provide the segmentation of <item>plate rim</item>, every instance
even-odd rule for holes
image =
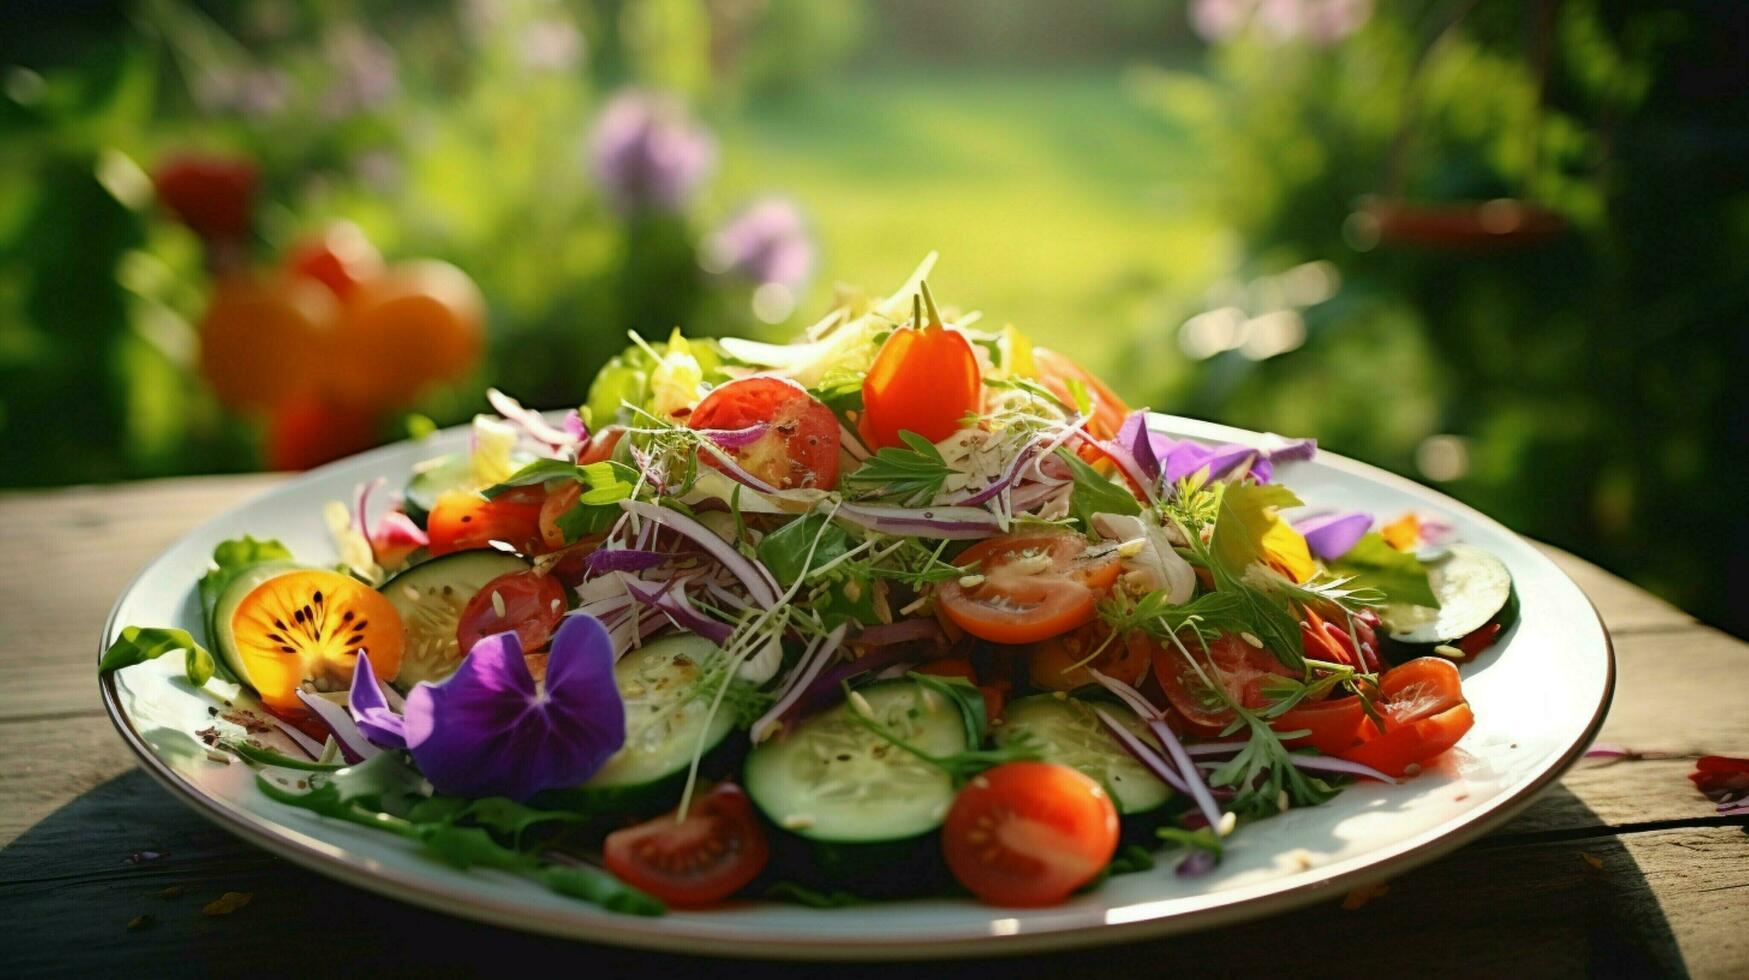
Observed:
[[[423,877],[384,868],[369,869],[353,854],[207,793],[164,763],[145,741],[119,703],[113,672],[98,677],[107,716],[146,772],[188,808],[252,844],[314,872],[382,896],[447,915],[552,937],[669,953],[809,961],[908,960],[997,956],[1130,942],[1207,929],[1282,914],[1431,863],[1499,827],[1528,806],[1574,764],[1593,741],[1612,704],[1617,679],[1613,638],[1590,596],[1529,541],[1491,517],[1439,491],[1367,463],[1320,449],[1317,462],[1424,499],[1430,495],[1440,504],[1525,544],[1582,597],[1603,640],[1604,680],[1601,696],[1579,738],[1518,788],[1462,816],[1460,827],[1437,825],[1384,849],[1346,860],[1356,866],[1284,887],[1278,882],[1260,882],[1223,893],[1227,899],[1207,907],[1110,921],[1113,911],[1146,909],[1150,902],[1107,908],[1101,921],[1087,921],[1087,912],[1064,913],[1065,923],[1007,920],[1012,928],[996,928],[997,918],[976,934],[919,938],[902,932],[879,939],[820,938],[794,932],[782,938],[739,938],[731,925],[703,929],[664,918],[648,919],[610,914],[581,917],[489,897]],[[318,480],[331,469],[362,464],[406,450],[415,440],[402,440],[298,474],[213,515],[183,533],[144,564],[116,597],[97,642],[100,661],[114,632],[121,609],[149,571],[182,542],[293,483]],[[1194,437],[1255,444],[1272,436],[1189,417],[1150,413],[1150,420],[1161,420]]]

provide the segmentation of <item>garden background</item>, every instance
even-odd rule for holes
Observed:
[[[143,0],[133,4],[12,0],[0,20],[0,486],[36,486],[299,465],[481,411],[489,383],[540,407],[575,405],[628,332],[788,336],[823,311],[841,281],[887,291],[936,249],[935,294],[1078,357],[1141,406],[1298,435],[1440,488],[1530,535],[1575,551],[1740,634],[1749,634],[1743,373],[1749,362],[1749,17],[1730,0],[1663,5],[1602,0],[1213,0],[1066,4],[1045,0],[462,0],[456,3]],[[190,153],[247,162],[256,182],[244,263],[266,268],[307,236],[349,221],[391,262],[438,258],[466,271],[486,300],[486,350],[457,380],[375,400],[364,415],[321,404],[286,411],[221,403],[201,371],[200,332],[216,282],[198,237],[166,210],[152,178]]]

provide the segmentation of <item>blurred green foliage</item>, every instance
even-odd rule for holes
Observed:
[[[26,3],[0,47],[0,483],[30,485],[256,467],[259,422],[221,412],[190,368],[206,284],[196,240],[155,209],[144,170],[176,148],[240,150],[262,165],[261,258],[336,217],[357,222],[390,259],[432,255],[468,270],[491,303],[491,358],[480,379],[414,407],[444,423],[466,417],[489,381],[536,405],[574,404],[626,333],[786,333],[752,315],[752,283],[699,269],[709,234],[756,195],[777,193],[801,205],[822,256],[794,319],[810,319],[840,278],[883,289],[939,248],[937,296],[1014,324],[1102,370],[1140,405],[1300,435],[1440,487],[1526,533],[1567,547],[1745,633],[1741,432],[1749,216],[1744,15],[1731,4],[1560,3],[1193,0],[1190,4],[816,0],[470,0],[428,6],[375,0],[217,4],[146,0],[113,17]],[[680,96],[720,141],[715,173],[682,208],[628,215],[609,206],[589,165],[589,136],[609,98],[629,86]],[[1427,248],[1392,238],[1377,206],[1439,207],[1518,199],[1559,216],[1560,234],[1519,248]]]

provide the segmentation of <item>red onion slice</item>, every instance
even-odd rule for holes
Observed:
[[[665,526],[697,543],[740,581],[751,597],[763,607],[769,609],[775,606],[780,594],[775,579],[760,565],[742,555],[709,528],[689,516],[647,502],[627,499],[620,502],[623,509],[655,524]]]
[[[885,507],[845,503],[838,509],[838,516],[862,526],[885,533],[937,539],[976,539],[994,536],[1003,530],[998,518],[990,512],[981,508],[952,506],[917,508]]]
[[[756,744],[765,740],[815,682],[821,672],[840,648],[849,623],[842,623],[825,637],[817,640],[808,648],[785,684],[786,689],[768,711],[752,724],[749,730],[750,739]]]
[[[942,639],[944,635],[939,623],[931,618],[916,618],[868,627],[856,635],[851,642],[863,646],[876,647],[915,641]]]
[[[379,749],[369,742],[346,708],[300,688],[296,693],[299,698],[334,736],[344,758],[350,763],[356,763],[379,753]]]
[[[1120,746],[1154,775],[1181,793],[1189,793],[1189,789],[1182,777],[1166,760],[1103,709],[1094,708],[1096,715]]]

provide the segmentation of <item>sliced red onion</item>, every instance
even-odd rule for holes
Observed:
[[[1156,499],[1153,488],[1154,481],[1138,462],[1129,449],[1114,441],[1100,441],[1083,431],[1076,431],[1077,441],[1093,447],[1116,465],[1134,488],[1139,488],[1149,501]]]
[[[738,449],[754,443],[768,432],[771,426],[767,423],[756,423],[747,427],[736,429],[702,429],[697,432],[723,449]]]
[[[1361,776],[1395,785],[1398,780],[1368,766],[1335,757],[1326,756],[1289,753],[1287,757],[1296,768],[1304,770],[1330,772]]]
[[[1192,757],[1219,756],[1227,756],[1234,755],[1245,748],[1248,743],[1243,741],[1229,741],[1225,742],[1213,742],[1193,744],[1185,747],[1188,755]]]
[[[668,553],[632,548],[617,548],[613,549],[599,548],[585,557],[584,563],[593,574],[601,574],[612,571],[627,572],[640,572],[666,563],[676,556]]]
[[[663,615],[648,615],[640,616],[628,613],[615,625],[609,629],[609,636],[616,661],[631,649],[641,645],[642,641],[670,626],[669,620]]]
[[[825,672],[806,685],[788,713],[788,717],[802,717],[823,709],[837,702],[844,682],[870,672],[877,673],[895,664],[915,659],[916,652],[900,645],[877,648],[858,658],[840,664]]]
[[[1181,793],[1189,793],[1189,789],[1182,776],[1160,755],[1103,709],[1094,708],[1096,715],[1120,746],[1154,775]]]
[[[775,606],[780,594],[775,580],[763,566],[743,556],[708,527],[688,516],[647,502],[627,499],[620,502],[623,509],[653,523],[668,527],[698,544],[739,580],[752,598],[764,608],[769,609]]]
[[[679,580],[670,581],[664,588],[652,588],[629,578],[625,583],[629,592],[641,602],[662,613],[679,628],[705,637],[720,646],[724,645],[733,633],[733,627],[700,613],[687,599],[683,582]]]
[[[728,608],[741,611],[751,608],[744,598],[736,595],[714,581],[705,581],[704,587],[714,600]]]
[[[840,447],[855,460],[859,462],[864,461],[869,458],[870,454],[857,435],[840,422]]]
[[[843,622],[825,637],[817,639],[809,646],[785,683],[783,691],[770,709],[749,728],[750,739],[756,744],[765,740],[815,682],[821,672],[839,649],[849,625]]]
[[[1219,859],[1215,853],[1209,850],[1198,848],[1188,855],[1178,864],[1175,870],[1175,874],[1180,877],[1195,877],[1203,875],[1214,869],[1219,864]]]
[[[1038,437],[1020,448],[1015,457],[993,482],[975,493],[954,502],[956,505],[967,506],[982,504],[1011,486],[1018,480],[1021,472],[1044,441],[1043,437]]]
[[[1130,685],[1090,668],[1091,675],[1104,687],[1115,694],[1140,715],[1165,750],[1167,757],[1183,777],[1188,786],[1190,794],[1212,826],[1220,826],[1221,811],[1210,794],[1208,786],[1180,741],[1167,724],[1163,713]]]
[[[1062,493],[1067,492],[1067,486],[1059,484],[1032,483],[1015,490],[1010,497],[1011,510],[1016,513],[1029,512]]]
[[[1720,802],[1717,807],[1717,812],[1723,815],[1749,814],[1749,797],[1740,800]]]
[[[851,642],[863,646],[876,647],[908,642],[941,639],[944,635],[940,625],[934,618],[916,618],[868,627],[856,635]]]
[[[513,398],[494,388],[489,388],[486,394],[487,400],[499,415],[519,428],[536,441],[554,450],[567,451],[579,440],[574,433],[552,426],[541,413],[526,408]]]
[[[952,506],[917,508],[887,507],[845,503],[838,509],[838,516],[862,526],[885,533],[935,539],[976,539],[990,537],[1000,533],[1002,528],[998,518],[988,511],[980,508]]]
[[[1585,758],[1624,758],[1629,756],[1633,753],[1627,747],[1601,743],[1596,743],[1583,754]]]
[[[368,740],[344,707],[300,688],[296,693],[299,698],[334,736],[342,754],[348,763],[357,763],[377,754],[380,750]]]
[[[319,758],[323,750],[323,745],[317,742],[309,736],[294,726],[268,713],[267,719],[292,741],[297,747],[313,760]]]

